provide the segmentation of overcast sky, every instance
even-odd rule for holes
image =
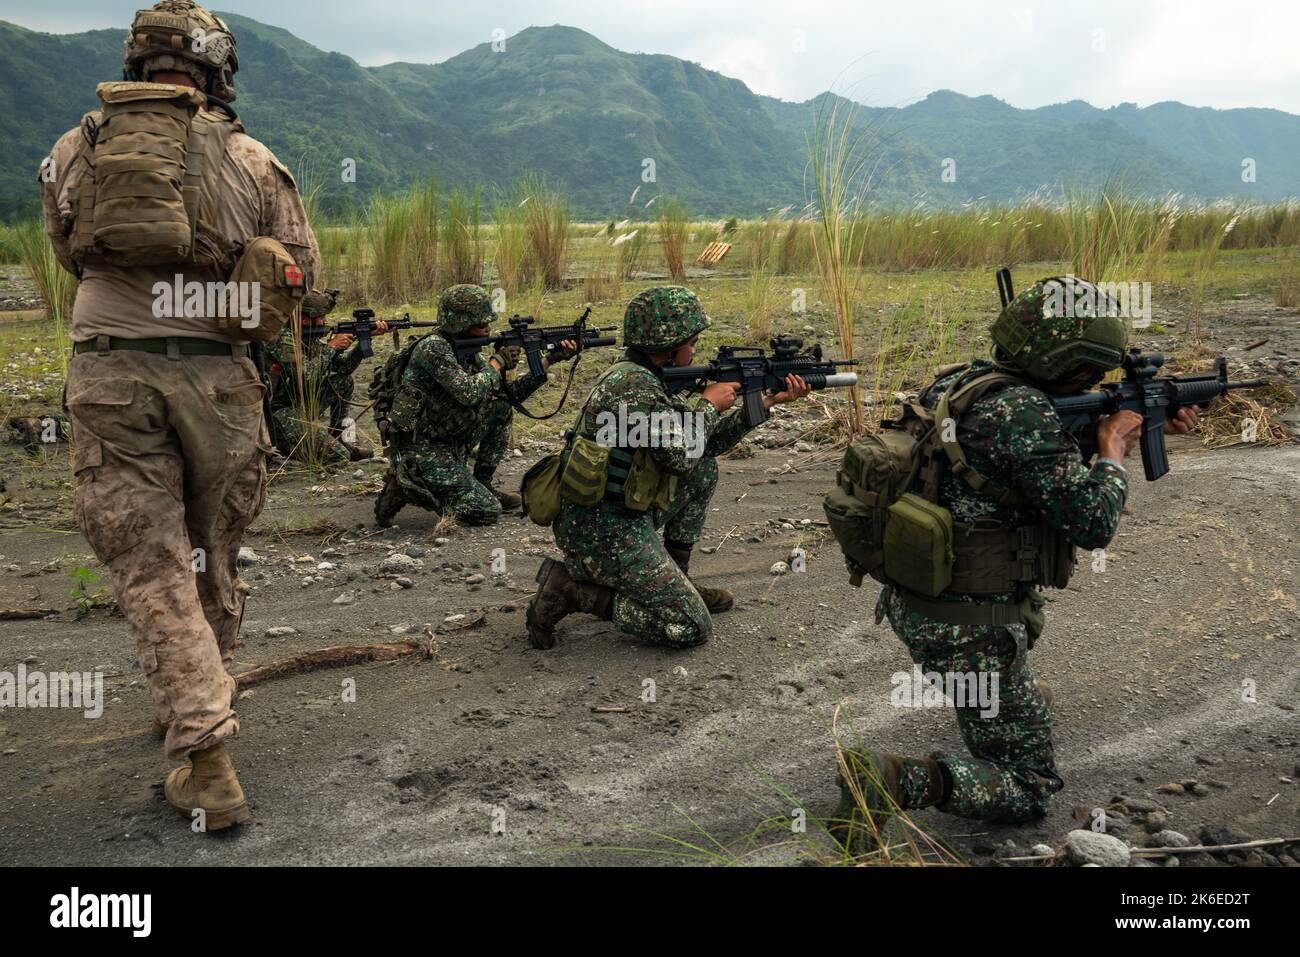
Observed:
[[[320,48],[342,52],[369,66],[401,60],[434,63],[490,39],[495,29],[511,35],[527,26],[559,23],[579,27],[622,50],[672,54],[745,81],[755,92],[801,101],[829,88],[875,106],[905,105],[941,88],[972,95],[991,94],[1023,108],[1081,98],[1097,106],[1177,100],[1194,106],[1260,106],[1300,113],[1300,2],[1293,0],[1049,0],[1034,3],[1005,0],[791,0],[785,4],[760,0],[514,0],[463,2],[399,0],[224,0],[215,6],[285,28]],[[103,27],[125,28],[141,0],[0,0],[0,18],[42,31],[70,32]]]

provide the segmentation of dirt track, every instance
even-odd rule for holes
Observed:
[[[350,470],[313,493],[305,483],[278,481],[251,545],[264,560],[244,572],[253,585],[238,670],[330,644],[393,639],[392,627],[430,624],[441,630],[434,661],[411,659],[308,674],[261,684],[237,704],[244,728],[231,747],[253,806],[253,824],[217,839],[191,833],[162,801],[157,786],[167,765],[150,731],[150,706],[124,621],[109,611],[0,624],[0,660],[5,668],[103,670],[109,700],[99,721],[62,709],[0,711],[0,858],[10,863],[479,863],[651,861],[600,849],[608,845],[667,846],[636,827],[687,836],[688,816],[724,842],[755,827],[759,801],[789,812],[773,785],[788,788],[812,815],[835,805],[830,717],[842,699],[865,739],[907,754],[962,747],[949,712],[890,707],[890,674],[911,667],[901,643],[871,619],[876,588],[850,588],[834,544],[798,530],[800,519],[820,520],[819,495],[833,480],[827,460],[776,478],[768,472],[810,456],[761,450],[751,459],[727,461],[704,544],[712,547],[738,525],[720,550],[697,557],[699,575],[736,591],[737,609],[718,618],[712,643],[678,654],[642,646],[589,617],[570,618],[554,652],[533,652],[522,637],[522,605],[550,535],[516,517],[434,546],[435,517],[408,508],[397,530],[351,543],[275,531],[306,514],[331,517],[347,529],[368,521],[372,501],[349,490]],[[1300,799],[1294,779],[1300,747],[1296,715],[1300,489],[1300,447],[1203,452],[1182,440],[1170,475],[1155,485],[1137,481],[1104,574],[1085,568],[1049,608],[1049,626],[1031,661],[1056,694],[1058,760],[1067,785],[1048,820],[1030,828],[996,828],[926,812],[920,818],[981,859],[994,841],[1055,842],[1074,825],[1073,810],[1105,804],[1117,791],[1149,798],[1159,784],[1195,779],[1209,785],[1206,796],[1157,796],[1170,810],[1169,826],[1193,836],[1200,823],[1226,824],[1253,838],[1300,834]],[[0,531],[0,566],[19,561],[21,571],[0,571],[0,607],[40,603],[66,608],[70,574],[88,549],[58,509]],[[408,590],[374,573],[391,548],[411,544],[426,552]],[[772,577],[768,568],[802,540],[809,553],[807,573]],[[504,549],[508,575],[491,573],[495,548]],[[340,700],[345,678],[356,679],[356,703]],[[656,703],[642,702],[644,680],[656,682]],[[1245,680],[1255,682],[1256,702],[1242,701]],[[453,629],[484,608],[480,626]],[[276,626],[292,626],[292,636],[267,635]]]

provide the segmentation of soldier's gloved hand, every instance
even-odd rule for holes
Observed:
[[[519,346],[506,346],[501,348],[491,357],[496,360],[501,372],[512,370],[518,363],[523,351]]]
[[[574,340],[563,340],[557,347],[549,351],[547,358],[550,363],[556,363],[566,361],[578,355],[581,350],[579,343]]]

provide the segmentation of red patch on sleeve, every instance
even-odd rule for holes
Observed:
[[[284,276],[286,284],[290,286],[303,286],[304,278],[303,272],[295,265],[286,265],[284,271]]]

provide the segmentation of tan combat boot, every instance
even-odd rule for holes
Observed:
[[[501,505],[503,509],[508,512],[518,509],[522,506],[522,497],[518,494],[513,492],[505,491],[495,487],[489,486],[491,492]]]
[[[734,608],[734,596],[728,589],[701,586],[692,579],[692,584],[703,599],[709,612],[714,615]],[[688,570],[694,543],[671,543],[665,539],[665,549],[684,574],[690,577]]]
[[[571,613],[584,612],[606,620],[612,620],[614,594],[611,589],[591,583],[574,581],[561,561],[545,559],[536,578],[539,587],[526,612],[526,623],[531,646],[541,650],[551,649],[556,643],[554,628],[558,622]]]
[[[205,813],[205,829],[209,831],[220,830],[247,820],[250,814],[232,762],[221,742],[202,751],[190,753],[191,766],[180,767],[169,773],[164,783],[164,794],[169,804],[182,816],[192,819],[195,808],[202,808]]]
[[[884,828],[887,817],[896,810],[918,809],[939,804],[945,799],[943,771],[933,757],[922,760],[906,758],[887,752],[845,750],[844,755],[853,784],[861,794],[861,800],[842,772],[836,777],[842,796],[828,827],[833,837],[852,854],[859,855],[877,850],[876,833]],[[928,773],[927,789],[922,799],[915,803],[910,802],[903,786],[904,773],[912,766],[923,766]],[[872,819],[871,824],[866,821],[869,813]]]

